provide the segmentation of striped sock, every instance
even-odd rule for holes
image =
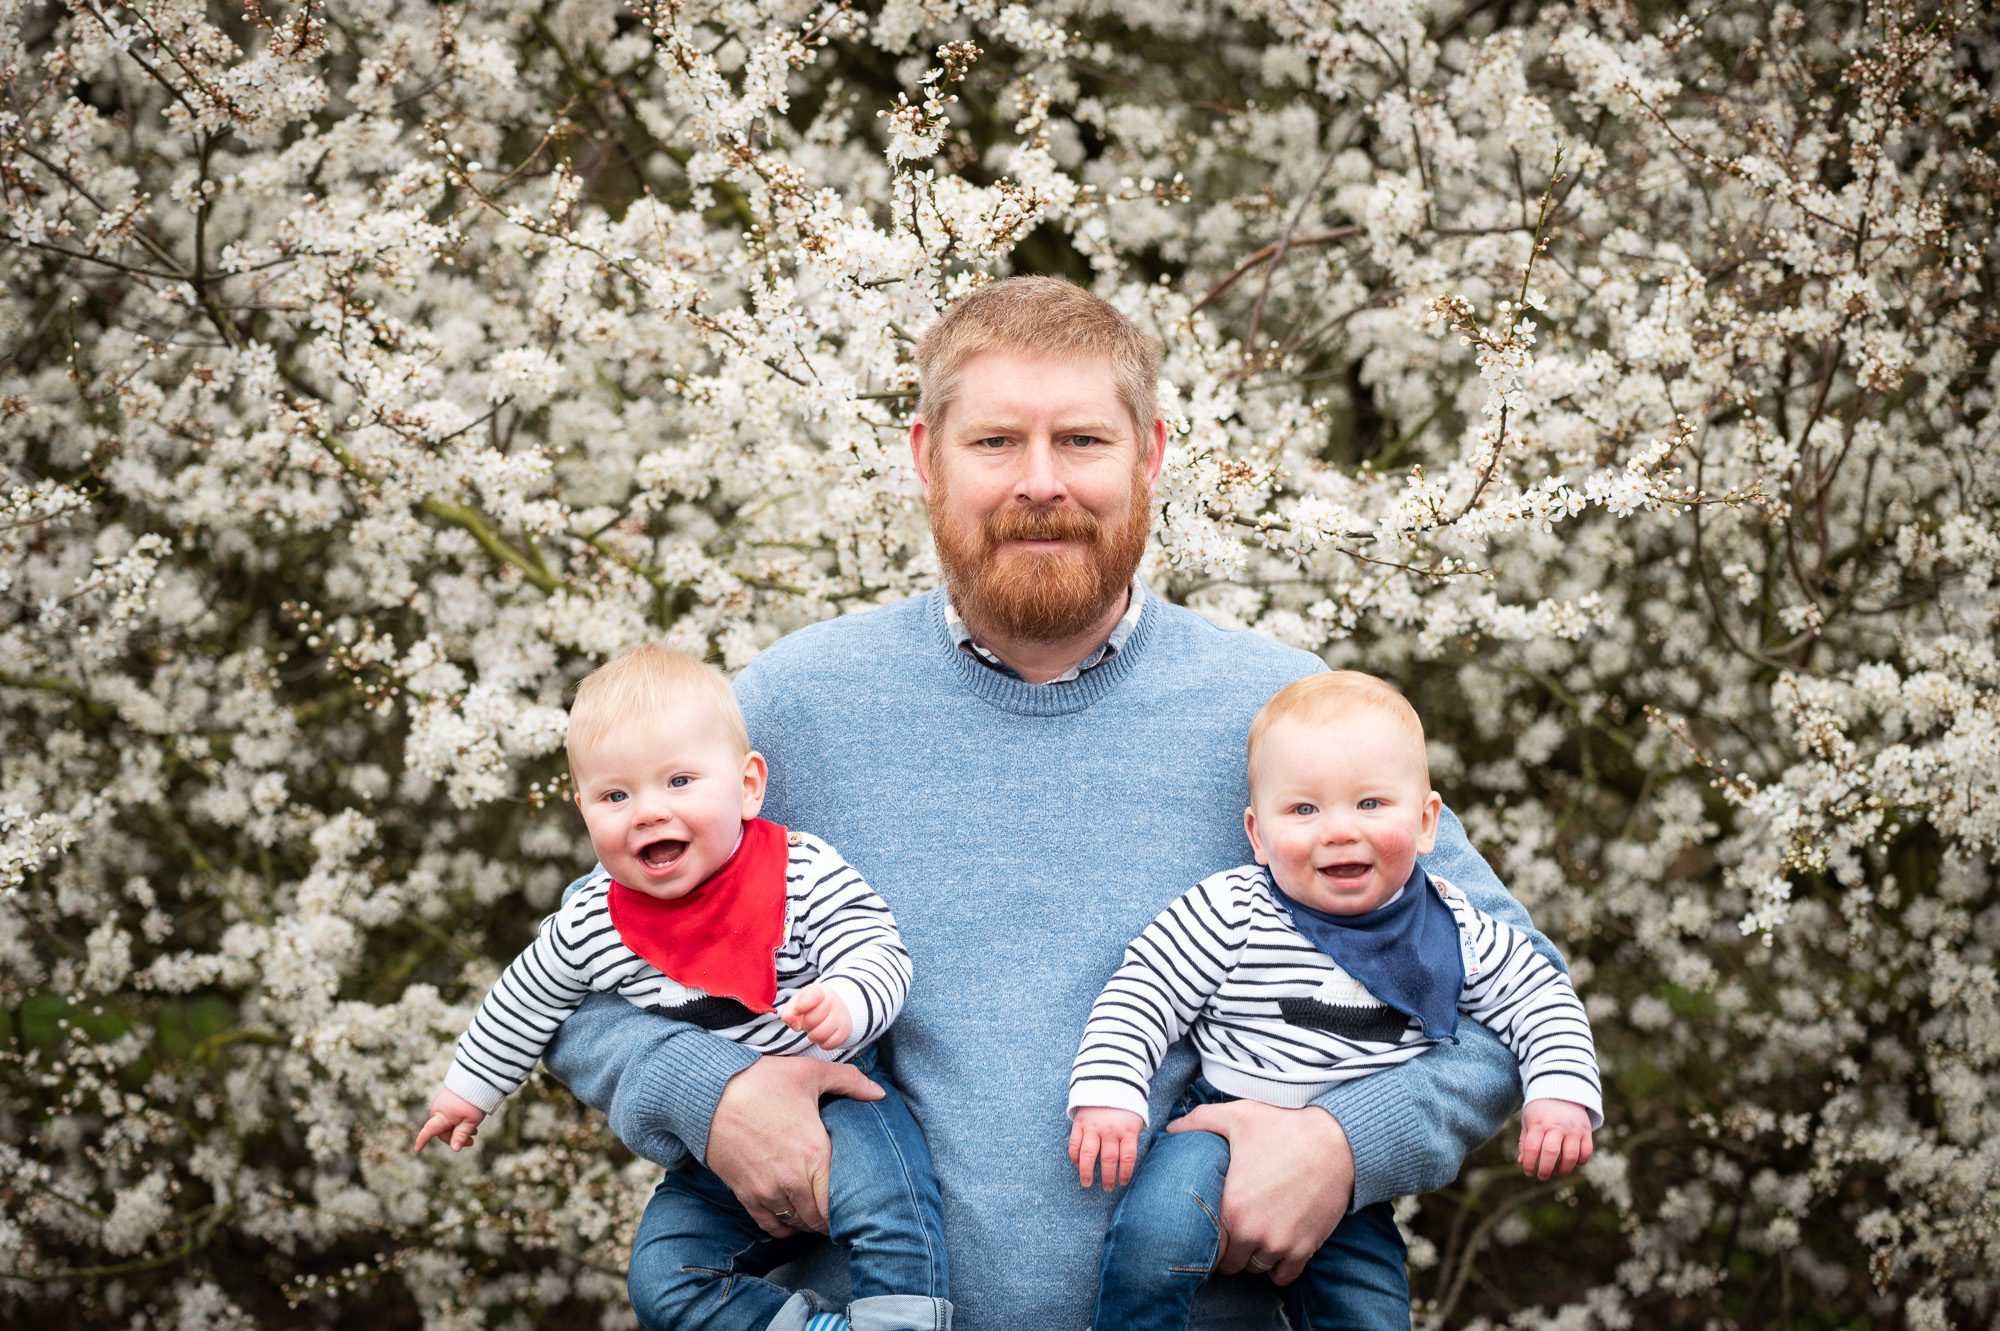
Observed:
[[[814,1315],[805,1325],[804,1331],[851,1331],[852,1324],[846,1317],[838,1313],[827,1312]]]

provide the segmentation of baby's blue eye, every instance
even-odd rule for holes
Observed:
[[[1317,806],[1307,803],[1302,803],[1295,806],[1293,810],[1294,813],[1301,816],[1310,816],[1316,814],[1318,810]]]
[[[670,779],[669,784],[670,788],[682,788],[691,783],[692,778],[686,775],[677,775]]]
[[[621,790],[606,791],[602,797],[606,802],[613,803],[623,802],[627,797],[626,793]]]
[[[1372,797],[1362,799],[1359,803],[1360,808],[1365,811],[1369,811],[1381,807],[1381,801]]]

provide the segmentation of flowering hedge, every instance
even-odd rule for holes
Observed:
[[[130,1327],[625,1325],[623,1251],[652,1174],[546,1078],[507,1107],[472,1157],[411,1159],[407,1140],[473,1000],[589,856],[561,783],[564,690],[608,651],[656,636],[737,667],[789,628],[923,588],[936,574],[904,448],[914,338],[949,298],[990,273],[1059,271],[1091,284],[1162,338],[1172,439],[1149,578],[1174,600],[1404,681],[1429,718],[1439,786],[1574,965],[1599,1033],[1613,1106],[1597,1159],[1574,1181],[1532,1184],[1489,1147],[1450,1190],[1405,1204],[1421,1318],[1456,1327],[1983,1325],[2000,1310],[2000,599],[2000,433],[1995,420],[1996,31],[1977,5],[1526,6],[1365,0],[968,0],[297,4],[0,0],[0,1002],[0,1315]]]

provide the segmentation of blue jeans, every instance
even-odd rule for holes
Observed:
[[[1171,1134],[1157,1132],[1139,1162],[1136,1176],[1116,1208],[1104,1245],[1093,1331],[1186,1331],[1195,1294],[1209,1276],[1220,1254],[1220,1204],[1230,1154],[1226,1139],[1200,1130]],[[1405,1247],[1388,1203],[1378,1203],[1349,1213],[1293,1284],[1281,1289],[1286,1314],[1294,1331],[1410,1331],[1410,1304]],[[1231,1100],[1198,1077],[1174,1108],[1175,1119],[1201,1104]]]
[[[832,1147],[828,1192],[829,1236],[848,1253],[853,1301],[846,1311],[858,1331],[948,1331],[951,1319],[939,1189],[925,1140],[899,1093],[865,1055],[856,1063],[886,1091],[884,1100],[869,1102],[828,1096],[820,1110]],[[823,1306],[810,1292],[796,1293],[761,1277],[804,1254],[822,1239],[809,1233],[775,1240],[759,1229],[726,1186],[709,1169],[691,1162],[662,1179],[641,1219],[628,1272],[628,1289],[635,1312],[647,1331],[794,1331]]]

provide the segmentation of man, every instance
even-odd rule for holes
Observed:
[[[924,1129],[941,1177],[959,1331],[1025,1331],[1087,1325],[1110,1196],[1080,1190],[1066,1154],[1068,1069],[1089,1007],[1126,945],[1171,897],[1210,873],[1244,862],[1245,740],[1251,717],[1280,686],[1324,666],[1317,658],[1168,605],[1135,581],[1165,447],[1151,342],[1104,301],[1053,278],[1017,278],[984,286],[949,308],[918,348],[922,393],[911,436],[946,588],[795,632],[745,669],[737,685],[753,740],[771,762],[766,816],[822,835],[860,869],[896,914],[917,973],[906,1009],[884,1044],[886,1062]],[[1183,1122],[1230,1138],[1217,1269],[1271,1277],[1210,1282],[1193,1324],[1218,1331],[1279,1326],[1272,1282],[1287,1284],[1351,1209],[1442,1185],[1520,1104],[1516,1061],[1486,1030],[1466,1024],[1460,1041],[1291,1111],[1245,1102],[1205,1107]],[[827,1142],[815,1110],[820,1094],[872,1095],[859,1071],[800,1059],[749,1059],[739,1047],[610,1001],[593,1001],[567,1023],[547,1061],[637,1152],[670,1165],[686,1143],[775,1237],[823,1227]],[[1532,928],[1446,811],[1428,867],[1464,887],[1478,906],[1522,929]],[[1380,1276],[1382,1298],[1358,1297],[1355,1326],[1380,1325],[1403,1255],[1361,1242],[1353,1255],[1361,1284]],[[1154,1083],[1154,1115],[1166,1112],[1193,1071],[1186,1046],[1176,1046]],[[646,1291],[635,1260],[633,1295],[644,1319]]]

